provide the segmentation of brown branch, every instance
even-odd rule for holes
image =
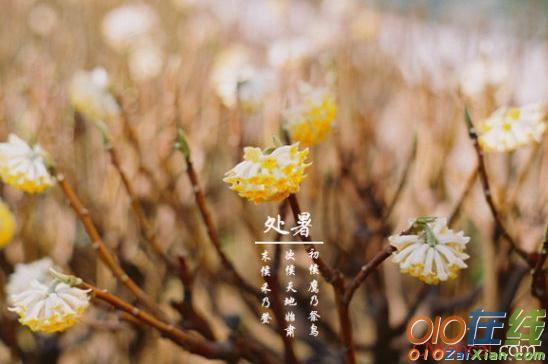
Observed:
[[[356,364],[356,359],[355,348],[352,333],[352,327],[349,314],[349,309],[348,304],[344,302],[345,288],[345,283],[342,274],[327,264],[320,256],[311,258],[318,266],[320,272],[326,281],[332,285],[334,289],[336,305],[340,328],[340,332],[346,364]],[[296,223],[298,221],[298,217],[301,213],[300,205],[295,195],[291,194],[288,198]],[[298,235],[303,242],[312,242],[311,235],[306,236]],[[308,253],[313,252],[314,246],[310,244],[305,244],[305,248]]]
[[[460,196],[457,201],[457,203],[452,212],[449,216],[448,222],[448,226],[452,226],[455,222],[459,216],[464,202],[470,193],[475,182],[478,174],[478,166],[476,166],[471,174],[468,178],[464,188]]]
[[[508,232],[501,219],[492,196],[492,192],[490,186],[483,153],[478,141],[478,136],[471,119],[468,111],[465,107],[465,120],[469,136],[472,141],[478,160],[478,171],[485,198],[495,222],[496,226],[500,232],[502,237],[509,243],[514,251],[529,264],[531,265],[531,261],[527,252],[521,249]]]
[[[281,256],[282,252],[281,245],[275,245],[275,250],[272,262],[272,268],[271,275],[264,277],[271,290],[270,296],[272,297],[271,304],[272,312],[276,320],[276,331],[282,340],[284,347],[284,355],[286,363],[300,363],[295,353],[293,339],[286,335],[283,325],[285,318],[283,305],[281,300],[282,298],[282,291],[279,276],[279,269],[281,261]],[[285,199],[279,206],[278,214],[284,219],[286,214],[288,205]],[[274,241],[278,241],[282,239],[282,234],[277,231]]]
[[[543,269],[543,267],[548,255],[548,227],[547,225],[545,232],[544,240],[541,251],[536,260],[536,262],[532,271],[532,285],[531,289],[533,295],[539,299],[544,309],[548,308],[548,290],[547,273]]]
[[[407,182],[408,176],[414,161],[416,159],[417,145],[417,136],[415,135],[411,151],[406,161],[404,170],[399,183],[397,187],[396,191],[391,201],[385,211],[383,218],[384,221],[389,218],[395,207]]]
[[[348,304],[350,303],[353,297],[355,292],[365,280],[371,272],[375,270],[380,264],[392,255],[392,253],[396,251],[396,248],[390,245],[388,245],[379,252],[366,264],[361,267],[360,271],[354,278],[348,286],[344,295],[344,302]]]
[[[222,264],[231,274],[234,280],[235,284],[249,293],[257,297],[259,296],[259,290],[246,281],[238,272],[221,248],[221,243],[206,201],[205,195],[200,185],[198,177],[193,165],[190,154],[190,150],[183,132],[180,128],[178,131],[178,139],[176,143],[176,148],[181,151],[185,159],[186,165],[186,172],[193,189],[194,197],[207,231],[208,236],[214,247],[220,259]]]
[[[179,256],[179,273],[180,279],[184,287],[184,295],[181,302],[172,302],[172,306],[179,311],[182,317],[182,327],[195,330],[202,334],[206,339],[215,340],[215,335],[208,321],[195,309],[193,299],[193,284],[194,278],[189,266],[184,256]]]
[[[122,168],[119,159],[118,154],[114,147],[109,143],[106,148],[108,150],[112,164],[119,174],[125,189],[130,199],[132,208],[136,216],[142,233],[148,243],[152,249],[167,265],[172,271],[175,271],[177,267],[173,260],[168,257],[164,249],[159,241],[150,221],[148,219],[141,204],[138,199],[128,177]]]
[[[198,336],[192,335],[145,312],[116,296],[111,294],[105,290],[102,290],[87,283],[82,283],[79,287],[86,290],[90,290],[93,296],[112,305],[116,308],[130,315],[141,322],[159,331],[164,337],[168,338],[190,352],[211,359],[235,360],[243,355],[234,346],[221,343],[212,342]]]
[[[73,189],[62,174],[56,174],[59,186],[65,195],[74,211],[83,225],[85,230],[92,242],[92,246],[97,252],[100,258],[103,262],[111,271],[118,280],[127,287],[132,294],[148,309],[156,315],[160,317],[164,316],[160,309],[150,296],[143,291],[127,274],[120,265],[116,257],[105,244],[100,235],[93,221],[90,216],[89,212],[83,205]]]

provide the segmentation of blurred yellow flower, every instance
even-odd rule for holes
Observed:
[[[304,146],[312,146],[317,144],[324,140],[331,129],[334,120],[336,116],[336,108],[335,99],[332,93],[326,88],[313,88],[309,85],[303,84],[300,88],[301,103],[291,108],[285,112],[285,127],[289,134],[292,140],[300,143]]]
[[[5,246],[10,242],[13,237],[15,230],[16,225],[14,216],[12,214],[8,206],[4,202],[0,200],[0,249]]]
[[[75,110],[92,121],[107,121],[117,117],[120,113],[120,109],[116,100],[109,90],[109,78],[105,68],[96,68],[91,71],[80,71],[76,72],[72,79],[70,87],[70,101]]]
[[[275,201],[279,201],[298,191],[300,184],[305,176],[304,171],[310,164],[305,161],[309,153],[308,149],[299,150],[297,142],[296,144],[283,146],[276,148],[271,151],[263,151],[259,148],[249,147],[244,148],[244,161],[240,163],[226,173],[226,177],[222,180],[232,185],[231,189],[237,192],[240,196],[256,203]]]
[[[480,124],[478,128],[479,136],[479,142],[482,149],[488,152],[502,152],[511,151],[533,142],[541,142],[543,134],[546,128],[546,114],[544,106],[540,104],[531,104],[523,107],[502,107],[495,111],[490,117]]]
[[[393,262],[399,264],[401,272],[418,278],[428,284],[437,284],[441,281],[456,278],[459,270],[468,267],[463,261],[470,257],[463,251],[471,238],[464,236],[462,231],[456,233],[447,227],[447,220],[443,218],[418,218],[410,222],[409,234],[395,235],[389,237],[390,244],[397,249],[393,256]]]
[[[87,291],[69,285],[57,279],[47,283],[41,283],[37,280],[32,280],[25,291],[11,295],[10,300],[12,305],[9,310],[15,312],[19,315],[19,322],[24,325],[29,327],[32,331],[39,332],[50,333],[63,331],[75,325],[79,320],[88,307],[90,299]]]
[[[25,142],[13,134],[10,134],[6,143],[0,143],[0,177],[5,183],[23,191],[30,193],[34,193],[41,192],[55,184],[54,178],[49,174],[46,162],[48,157],[46,152],[38,145],[31,147]]]

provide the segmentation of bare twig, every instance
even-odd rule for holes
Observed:
[[[344,302],[345,284],[342,274],[327,264],[322,258],[318,256],[311,259],[318,265],[318,268],[325,280],[333,286],[335,293],[335,299],[340,328],[340,332],[346,364],[356,364],[355,348],[353,340],[352,329],[349,313],[349,309],[348,304]],[[295,195],[291,194],[288,198],[296,223],[298,221],[298,217],[301,213],[300,205]],[[305,242],[313,241],[310,236],[299,235],[300,239]],[[312,252],[314,248],[312,244],[305,244],[306,252]]]
[[[385,220],[389,218],[398,201],[405,186],[408,178],[409,172],[413,163],[416,158],[417,146],[417,135],[414,136],[412,148],[408,158],[405,164],[405,167],[395,193],[391,201],[386,209],[384,213],[383,220]]]
[[[182,347],[191,352],[211,359],[216,359],[235,360],[243,355],[234,346],[223,343],[218,343],[209,341],[198,336],[192,335],[145,312],[116,296],[104,290],[99,289],[87,283],[81,283],[80,288],[91,291],[93,296],[106,302],[118,309],[130,315],[145,324],[157,330],[163,335]]]
[[[59,186],[67,198],[72,208],[80,220],[92,242],[92,245],[105,265],[109,268],[118,280],[127,287],[132,294],[148,309],[156,315],[160,317],[164,316],[161,310],[148,294],[147,294],[130,278],[120,265],[116,257],[105,244],[100,235],[94,223],[89,214],[89,212],[83,205],[76,194],[73,189],[62,174],[56,174]]]
[[[361,267],[360,271],[354,278],[348,286],[345,293],[344,298],[344,302],[350,303],[355,292],[359,287],[365,280],[369,274],[373,271],[384,261],[391,256],[394,251],[397,249],[391,245],[387,245],[386,247],[379,252],[366,264]]]
[[[473,124],[467,108],[465,108],[464,117],[470,138],[472,140],[478,161],[478,171],[485,198],[494,219],[496,225],[502,236],[511,246],[514,251],[529,264],[532,264],[528,254],[517,245],[516,241],[511,236],[504,225],[498,212],[492,196],[487,172],[484,159],[483,152],[478,142],[478,136]]]
[[[464,188],[457,202],[457,203],[452,212],[449,216],[448,222],[448,226],[452,226],[455,222],[459,216],[463,206],[464,202],[470,193],[475,182],[478,174],[478,167],[476,166],[473,170],[471,174],[468,178]]]
[[[119,174],[125,189],[130,199],[132,208],[136,216],[143,235],[154,252],[167,264],[170,269],[175,270],[177,265],[167,256],[165,251],[158,239],[156,233],[153,228],[151,223],[148,219],[141,204],[138,199],[128,177],[121,167],[117,151],[111,143],[108,143],[106,147],[109,153],[112,165],[113,165]]]
[[[259,291],[244,279],[238,272],[221,248],[221,243],[219,237],[206,201],[205,195],[200,186],[198,176],[193,166],[190,150],[186,138],[182,129],[178,129],[178,137],[175,146],[184,156],[187,168],[186,171],[194,193],[196,203],[199,209],[201,216],[206,228],[208,236],[214,247],[220,259],[222,264],[231,274],[236,284],[247,292],[255,296],[259,297]]]

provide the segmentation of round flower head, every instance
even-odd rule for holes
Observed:
[[[256,203],[274,201],[279,201],[298,191],[300,184],[305,176],[305,168],[311,164],[305,162],[310,151],[306,148],[300,151],[296,142],[296,144],[283,146],[264,152],[259,148],[249,147],[244,148],[244,161],[240,163],[226,173],[226,177],[222,180],[232,185],[231,189],[237,192],[240,196]]]
[[[47,283],[41,283],[37,280],[32,280],[25,291],[11,295],[10,300],[11,304],[10,311],[16,312],[19,316],[19,322],[24,325],[29,327],[32,331],[39,332],[50,333],[63,331],[77,323],[89,305],[89,300],[88,291],[74,287],[58,279],[55,279]]]
[[[8,298],[12,295],[25,291],[28,287],[30,282],[36,280],[43,284],[48,284],[53,281],[53,277],[49,273],[49,269],[54,268],[54,264],[50,257],[46,257],[27,264],[21,263],[17,264],[13,273],[9,277],[6,287],[6,293]]]
[[[310,146],[318,144],[325,139],[331,127],[336,115],[336,108],[334,96],[325,88],[319,88],[315,89],[306,84],[301,86],[300,91],[301,103],[289,109],[285,114],[285,128],[289,133],[292,140],[300,142],[303,146]]]
[[[135,44],[150,36],[154,31],[158,23],[158,18],[153,8],[144,4],[132,4],[128,5],[123,5],[112,10],[105,16],[102,25],[102,32],[105,39],[110,46],[116,50],[122,52],[126,51]]]
[[[117,117],[120,113],[120,109],[118,104],[114,97],[109,90],[109,79],[106,70],[102,68],[96,68],[91,71],[78,71],[73,77],[70,87],[70,97],[71,103],[74,109],[90,120],[95,121],[107,121]]]
[[[418,278],[428,284],[437,284],[441,281],[456,278],[459,270],[468,267],[463,261],[470,257],[463,252],[470,238],[465,236],[462,231],[457,233],[447,227],[447,222],[445,218],[422,217],[411,221],[410,227],[404,234],[390,236],[389,241],[397,250],[393,256],[393,262],[399,264],[401,272],[406,273]]]
[[[49,173],[46,165],[47,153],[38,145],[31,147],[26,143],[15,135],[10,134],[6,143],[0,143],[0,177],[5,183],[23,191],[31,193],[41,192],[55,184],[55,180]]]
[[[16,225],[14,216],[12,214],[8,206],[4,202],[0,200],[0,249],[9,243],[13,237],[15,230]]]
[[[255,71],[251,63],[250,55],[248,49],[239,45],[235,45],[220,53],[214,63],[211,77],[211,81],[215,91],[225,106],[231,108],[237,104],[237,99],[238,85],[250,79]]]
[[[480,124],[478,128],[479,136],[479,142],[482,149],[488,152],[494,151],[499,152],[511,151],[533,142],[541,142],[543,134],[546,128],[546,115],[544,107],[539,104],[532,104],[520,108],[514,107],[502,107],[497,110],[486,120]]]

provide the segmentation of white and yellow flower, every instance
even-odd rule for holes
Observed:
[[[55,180],[50,174],[46,163],[48,158],[47,154],[38,144],[31,147],[25,142],[13,134],[10,134],[6,143],[0,143],[0,177],[5,183],[23,191],[31,193],[41,192],[55,184]]]
[[[497,110],[487,119],[478,126],[479,142],[482,149],[488,152],[494,151],[499,152],[511,151],[528,144],[541,141],[543,134],[546,129],[546,112],[544,106],[540,104],[532,104],[522,107],[502,107]]]
[[[32,280],[25,291],[11,295],[10,300],[11,304],[10,311],[16,312],[19,316],[19,322],[24,325],[29,327],[32,331],[39,332],[50,333],[63,331],[71,327],[77,323],[89,305],[90,298],[87,291],[69,285],[58,279],[55,279],[50,282],[42,283],[37,280]]]
[[[108,121],[120,115],[120,108],[116,100],[109,90],[109,78],[105,68],[96,68],[91,71],[79,71],[73,76],[70,87],[70,101],[75,110],[82,114],[85,117],[93,121]]]
[[[8,206],[0,199],[0,249],[7,245],[11,241],[13,237],[15,232],[16,224],[15,219]]]
[[[411,220],[408,232],[400,235],[394,235],[389,237],[390,244],[397,249],[393,256],[393,262],[399,264],[401,272],[418,278],[428,284],[434,284],[456,278],[460,269],[466,268],[465,260],[470,257],[464,252],[466,245],[470,239],[461,231],[456,233],[447,227],[447,220],[443,218],[433,218],[428,217]]]
[[[36,280],[43,284],[48,284],[53,281],[54,278],[49,274],[50,269],[55,267],[53,262],[49,256],[29,263],[20,263],[15,265],[14,272],[9,277],[6,287],[6,293],[8,298],[12,295],[25,291],[28,287],[30,282]]]
[[[305,176],[305,170],[310,164],[305,161],[309,153],[308,149],[299,150],[297,142],[296,144],[283,146],[276,148],[271,151],[263,151],[259,148],[249,147],[244,148],[244,160],[226,173],[226,177],[222,180],[232,185],[231,189],[237,192],[240,196],[256,203],[274,201],[279,201],[298,191],[300,184]]]
[[[304,146],[312,146],[317,144],[325,139],[331,129],[334,120],[336,116],[336,105],[334,95],[326,88],[314,88],[304,83],[300,88],[300,103],[292,107],[285,112],[285,121],[284,125],[292,140],[300,143]]]

